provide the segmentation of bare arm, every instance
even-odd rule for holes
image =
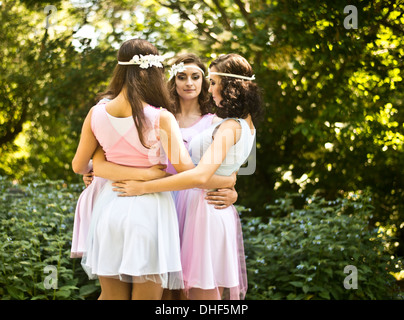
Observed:
[[[164,149],[172,165],[173,165],[177,172],[181,172],[195,168],[195,167],[183,142],[181,132],[174,116],[169,111],[162,111],[160,119],[160,138]],[[235,175],[231,177],[227,176],[213,175],[205,183],[200,185],[199,187],[207,189],[214,189],[223,187],[223,188],[234,185]]]
[[[144,181],[156,179],[164,177],[170,174],[163,171],[166,167],[166,165],[156,165],[149,168],[142,168],[120,165],[106,160],[104,152],[101,146],[98,146],[94,155],[93,158],[94,175],[111,180],[117,181],[120,180],[140,180]]]
[[[76,151],[75,155],[72,161],[72,168],[75,173],[83,174],[87,174],[91,169],[89,165],[91,159],[98,145],[98,142],[95,137],[91,129],[91,121],[92,109],[91,109],[85,119],[82,128],[79,144]]]
[[[230,192],[230,188],[227,187],[231,185],[233,185],[234,187],[235,182],[234,181],[236,178],[236,174],[233,174],[233,176],[222,176],[214,174],[207,183],[202,186],[205,189],[221,189],[222,191],[217,191],[225,200],[226,198],[226,202],[231,204],[235,202],[237,198],[237,192],[233,191]],[[223,119],[215,115],[212,120],[212,124],[220,122]]]
[[[236,173],[231,174],[233,175],[227,176],[223,176],[214,174],[207,182],[199,186],[200,188],[207,189],[212,189],[227,188],[234,187],[235,183],[236,183],[237,175]]]
[[[154,181],[150,181],[142,183],[140,182],[133,183],[129,186],[124,183],[116,183],[115,186],[123,189],[115,191],[123,190],[131,195],[138,195],[146,193],[159,192],[173,190],[182,190],[197,187],[203,188],[214,174],[219,167],[226,156],[227,152],[236,142],[239,138],[238,130],[240,126],[235,120],[229,120],[222,123],[217,132],[214,140],[208,149],[204,154],[197,167],[172,176]],[[234,180],[232,184],[227,187],[234,187]]]

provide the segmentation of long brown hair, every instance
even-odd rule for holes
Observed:
[[[209,83],[203,74],[202,76],[202,83],[201,92],[198,97],[198,101],[200,108],[201,114],[203,115],[213,112],[209,101],[209,95],[208,91],[209,87]],[[177,64],[181,63],[188,64],[194,64],[203,70],[206,76],[207,69],[205,65],[198,56],[192,53],[187,53],[185,54],[179,55],[173,64]],[[168,87],[171,97],[173,105],[172,107],[174,115],[182,111],[181,110],[179,99],[179,96],[176,89],[175,78],[174,76],[172,79],[168,81]]]
[[[147,147],[144,139],[145,119],[142,102],[143,101],[152,106],[157,107],[163,107],[171,111],[171,105],[170,96],[164,78],[164,68],[159,68],[154,66],[143,70],[139,65],[122,65],[116,64],[111,81],[106,91],[99,96],[99,98],[106,98],[113,99],[120,93],[123,88],[126,88],[126,97],[131,106],[133,118],[137,129],[139,133],[139,138],[143,146]],[[131,60],[134,55],[159,55],[157,48],[148,41],[139,39],[132,39],[124,42],[119,49],[117,56],[118,61],[125,62]]]

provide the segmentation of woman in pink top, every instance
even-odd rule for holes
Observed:
[[[103,299],[160,299],[163,288],[176,289],[183,288],[177,217],[174,203],[170,192],[155,193],[140,197],[120,198],[112,190],[112,180],[107,180],[96,200],[93,209],[90,228],[82,264],[90,278],[98,276],[100,281]],[[173,149],[177,153],[179,161],[173,163],[175,169],[180,172],[194,167],[187,151],[182,142],[180,131],[173,115],[164,109],[156,108],[151,105],[169,107],[167,91],[163,79],[161,60],[155,47],[145,40],[129,40],[124,43],[118,53],[118,62],[110,86],[113,98],[110,102],[98,104],[91,109],[83,125],[81,139],[72,164],[75,173],[88,173],[88,162],[99,142],[108,161],[113,163],[140,168],[150,167],[156,164],[167,164],[167,157],[171,159]],[[219,176],[219,185],[235,179],[222,180]],[[94,174],[99,177],[97,166],[94,161]]]
[[[93,171],[92,160],[89,160],[87,168],[83,172],[83,180],[86,187],[81,193],[76,206],[75,213],[71,249],[71,258],[81,258],[85,250],[88,232],[91,221],[93,206],[98,195],[107,180],[101,177],[94,176]],[[105,170],[111,172],[116,180],[134,179],[149,180],[161,178],[167,175],[164,169],[167,167],[164,165],[155,165],[149,168],[141,168],[131,167],[130,170],[124,170],[118,165],[108,161],[105,165]],[[109,99],[102,99],[97,104],[103,104],[111,100]],[[110,93],[107,93],[108,98]]]

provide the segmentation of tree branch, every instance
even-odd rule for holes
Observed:
[[[224,28],[229,31],[231,31],[230,19],[228,17],[225,10],[220,4],[218,0],[212,0],[219,12],[221,16],[220,19]]]
[[[251,31],[255,33],[256,32],[256,28],[253,20],[250,15],[246,10],[244,5],[241,0],[234,0],[234,1],[237,5],[239,7],[240,11],[247,23]]]
[[[175,3],[169,2],[169,4],[164,3],[160,1],[158,1],[159,4],[172,10],[178,12],[183,20],[187,20],[193,23],[197,28],[200,34],[203,34],[215,42],[218,41],[209,33],[211,32],[207,31],[203,24],[202,24],[198,21],[193,21],[189,16],[187,12],[186,12],[181,8],[179,3]]]

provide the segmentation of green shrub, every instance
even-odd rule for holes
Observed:
[[[71,239],[75,207],[82,186],[73,184],[68,186],[62,181],[23,182],[27,185],[14,184],[10,181],[0,176],[0,299],[75,299],[94,298],[99,290],[99,286],[93,281],[89,281],[80,265],[80,259],[70,259],[70,253]],[[47,265],[54,269],[55,274],[46,269]],[[54,275],[58,283],[51,281],[50,277]]]
[[[370,202],[369,196],[360,196],[355,195],[335,201],[327,201],[321,198],[311,197],[307,198],[297,193],[278,200],[267,208],[271,216],[265,223],[262,218],[242,218],[248,274],[249,289],[247,293],[247,299],[386,299],[397,298],[395,279],[390,273],[397,270],[401,263],[399,260],[391,258],[389,253],[385,249],[386,235],[382,236],[378,230],[369,226],[368,222],[373,212]],[[357,289],[346,289],[344,285],[345,277],[349,285],[353,283],[349,276],[354,276],[351,271],[344,273],[344,268],[349,265],[356,267],[357,273]]]
[[[350,197],[332,202],[312,197],[307,199],[299,195],[289,195],[268,207],[271,219],[242,217],[249,286],[246,299],[387,299],[397,297],[394,287],[394,279],[390,274],[400,262],[391,258],[384,246],[389,239],[387,235],[369,226],[368,222],[373,211],[367,197]],[[80,264],[80,259],[70,259],[70,250],[75,206],[83,185],[67,185],[62,181],[43,181],[26,179],[20,185],[5,178],[0,178],[0,299],[96,299],[100,289],[97,281],[89,281]],[[358,271],[358,289],[344,289],[343,281],[349,274],[343,273],[346,265],[354,265]],[[57,288],[46,289],[47,277],[51,275],[47,269],[49,265],[57,271]]]

